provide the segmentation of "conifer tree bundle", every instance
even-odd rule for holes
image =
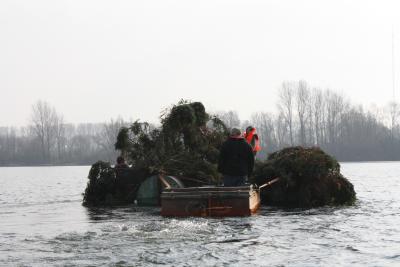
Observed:
[[[87,206],[91,206],[111,204],[110,201],[110,197],[114,191],[115,188],[116,174],[110,163],[99,161],[91,166],[88,178],[89,180],[86,188],[84,194],[83,205]]]
[[[196,102],[181,101],[169,109],[161,116],[161,127],[152,127],[149,123],[136,121],[129,127],[122,127],[118,134],[115,146],[132,166],[129,170],[123,171],[127,179],[121,179],[121,174],[108,163],[98,162],[93,165],[89,174],[89,181],[85,191],[83,204],[87,206],[108,205],[133,203],[135,198],[134,194],[143,180],[152,175],[163,173],[180,178],[186,186],[199,186],[207,184],[216,184],[220,183],[221,174],[217,172],[217,165],[220,147],[227,136],[228,132],[223,122],[215,116],[207,114],[202,103]]]
[[[118,135],[115,147],[123,153],[127,158],[128,162],[135,167],[146,168],[151,173],[165,172],[169,175],[176,176],[182,179],[191,178],[191,182],[183,182],[189,185],[218,184],[221,177],[217,170],[217,165],[219,154],[219,149],[223,142],[227,137],[227,129],[223,122],[214,116],[210,116],[206,111],[202,103],[196,102],[181,101],[165,112],[161,118],[161,127],[157,128],[152,127],[147,123],[142,123],[137,121],[128,128],[122,128]],[[193,180],[199,181],[193,184]]]
[[[180,178],[185,186],[217,185],[221,183],[221,174],[216,170],[221,146],[228,136],[228,130],[224,123],[216,116],[209,116],[201,102],[195,102],[181,101],[165,111],[161,118],[161,127],[155,127],[145,122],[136,121],[131,126],[121,128],[117,137],[115,146],[132,166],[122,175],[108,163],[98,162],[92,166],[89,175],[89,181],[84,196],[84,205],[90,206],[133,203],[136,191],[143,180],[152,175],[163,173]],[[270,155],[266,161],[257,161],[254,173],[250,181],[256,184],[261,185],[278,177],[279,181],[261,190],[261,196],[264,204],[294,207],[311,207],[327,205],[338,205],[354,203],[356,195],[352,184],[340,173],[340,165],[336,160],[318,148],[306,148],[297,146],[283,149]]]
[[[151,175],[146,169],[135,168],[117,169],[112,167],[108,162],[99,161],[93,164],[89,172],[87,187],[84,193],[83,204],[85,206],[109,206],[129,204],[133,203],[136,198],[137,191],[144,180]]]
[[[314,207],[326,205],[337,205],[350,204],[355,201],[356,195],[353,185],[340,173],[340,164],[332,157],[323,152],[321,149],[316,147],[308,148],[298,146],[296,147],[289,147],[271,154],[266,162],[258,162],[256,166],[253,180],[256,184],[261,185],[276,178],[281,178],[278,182],[261,190],[261,196],[264,204],[273,205],[295,207]]]

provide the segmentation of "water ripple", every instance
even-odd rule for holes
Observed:
[[[343,164],[342,171],[356,186],[358,199],[353,207],[326,207],[314,209],[281,209],[274,207],[263,207],[256,216],[245,218],[208,219],[204,218],[161,218],[159,208],[126,207],[85,209],[81,204],[81,193],[85,186],[88,167],[49,168],[17,168],[3,172],[0,167],[0,200],[2,207],[0,214],[0,266],[143,266],[156,265],[179,266],[364,266],[396,266],[400,258],[398,247],[400,243],[400,230],[397,226],[400,216],[400,177],[400,163]]]

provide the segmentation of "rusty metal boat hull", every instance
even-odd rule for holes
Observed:
[[[171,188],[163,190],[161,197],[161,216],[182,217],[194,216],[203,217],[219,217],[242,216],[249,216],[257,212],[260,206],[260,199],[259,190],[254,188],[251,186],[243,186],[239,187],[201,187],[179,188]]]

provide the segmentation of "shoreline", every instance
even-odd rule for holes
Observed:
[[[95,162],[91,163],[78,163],[58,164],[16,164],[0,165],[0,168],[25,167],[63,167],[82,166],[92,166]],[[342,161],[338,160],[339,164],[346,163],[376,163],[395,162],[400,162],[400,160],[353,160],[355,161],[350,160]]]

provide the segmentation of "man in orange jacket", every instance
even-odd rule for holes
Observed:
[[[259,141],[259,138],[255,128],[251,126],[248,126],[244,134],[244,137],[249,144],[251,145],[253,152],[254,156],[256,156],[257,152],[259,152],[261,149]]]

